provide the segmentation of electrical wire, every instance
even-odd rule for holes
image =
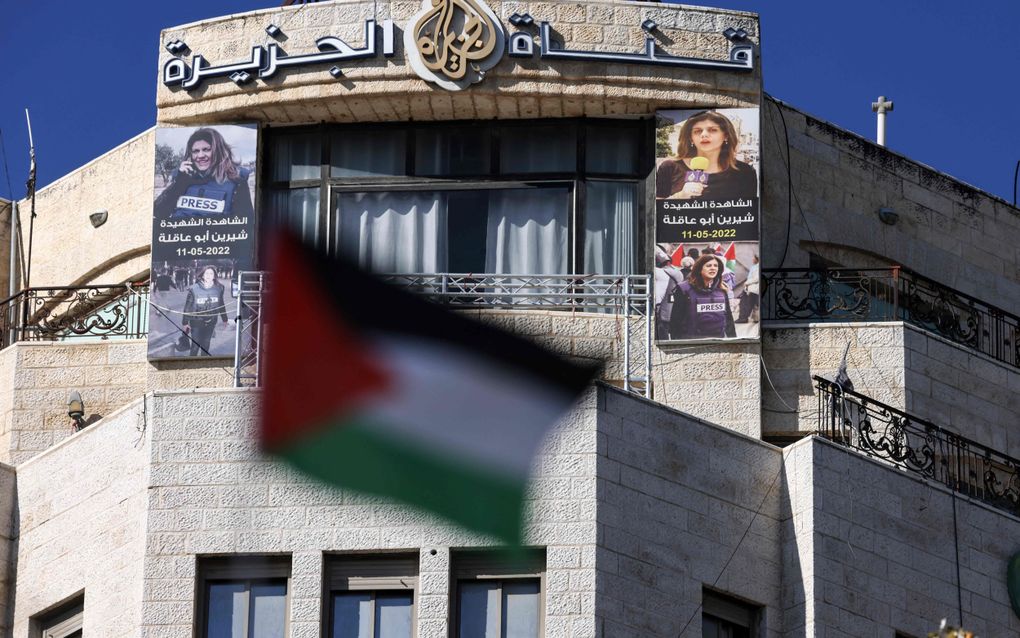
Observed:
[[[792,181],[790,152],[789,137],[785,121],[783,117],[784,132],[786,148],[787,195],[788,210],[787,214],[786,235],[783,246],[783,253],[781,259],[777,268],[782,268],[786,259],[791,236],[792,208]],[[772,102],[775,108],[779,113],[783,118],[781,108],[777,100],[765,92],[765,97]],[[770,118],[770,124],[773,128],[773,132],[778,142],[778,135],[774,128],[774,124]]]
[[[778,392],[772,381],[765,361],[760,352],[758,355],[763,371],[764,370],[766,378],[773,392],[779,400],[790,412],[784,412],[777,410],[769,410],[773,412],[799,414],[799,410],[789,405]]]
[[[717,576],[711,586],[715,588],[743,543],[777,483],[779,478],[783,473],[783,468],[781,465],[779,470],[774,477],[767,491],[759,505],[755,511],[751,520]],[[694,612],[678,633],[678,638],[682,637],[687,628],[702,608],[703,603],[699,603]]]
[[[3,163],[7,186],[8,188],[9,198],[13,203],[14,199],[14,195],[10,180],[10,172],[9,172],[7,156],[2,129],[0,129],[0,153],[2,153]]]

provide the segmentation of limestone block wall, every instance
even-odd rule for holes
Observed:
[[[899,409],[906,408],[905,375],[904,324],[896,322],[882,323],[853,323],[769,324],[762,331],[762,356],[769,377],[761,379],[762,415],[762,431],[764,435],[786,435],[802,432],[812,432],[818,429],[818,397],[811,378],[816,375],[830,379],[834,378],[846,347],[849,342],[848,371],[856,391]]]
[[[1020,634],[1020,621],[1010,608],[1005,579],[1007,561],[1020,549],[1020,519],[972,500],[954,496],[945,489],[844,450],[816,437],[795,444],[794,448],[810,448],[811,464],[797,464],[812,471],[812,491],[795,495],[798,501],[810,500],[811,507],[793,503],[812,524],[803,530],[810,535],[814,550],[808,594],[812,599],[815,630],[792,635],[892,636],[895,630],[920,637],[935,629],[941,617],[960,622],[977,636],[1007,636]]]
[[[664,636],[700,637],[702,588],[704,584],[764,607],[763,637],[782,635],[781,566],[781,503],[785,485],[782,453],[778,448],[646,401],[604,388],[599,394],[598,431],[598,522],[596,617],[601,638]]]
[[[450,92],[427,83],[414,74],[405,59],[402,34],[411,15],[422,7],[416,0],[396,0],[375,3],[362,0],[343,0],[272,9],[213,19],[163,30],[159,47],[159,70],[171,56],[162,45],[178,38],[213,65],[249,59],[252,46],[274,43],[264,30],[272,22],[287,35],[286,50],[293,54],[316,51],[314,40],[327,34],[342,38],[353,47],[364,46],[364,19],[393,19],[398,28],[394,57],[363,60],[343,65],[344,80],[336,81],[327,73],[329,66],[299,67],[279,72],[267,81],[256,80],[240,88],[226,78],[210,79],[191,93],[157,83],[157,121],[182,123],[248,121],[288,123],[557,117],[647,114],[659,107],[694,105],[747,106],[758,102],[761,79],[759,66],[751,73],[717,72],[663,66],[554,61],[506,57],[489,71],[483,81],[461,92]],[[644,52],[646,34],[639,25],[647,18],[659,24],[655,35],[660,52],[675,55],[728,60],[729,43],[721,33],[728,27],[745,29],[752,43],[758,43],[758,16],[749,13],[654,3],[611,1],[492,1],[488,3],[510,33],[516,30],[507,20],[513,13],[531,13],[536,25],[527,29],[536,36],[538,22],[550,21],[556,38],[568,49],[629,53]]]
[[[653,351],[653,400],[715,424],[724,426],[753,438],[761,437],[761,408],[760,343],[732,343],[728,344],[699,344],[684,346],[656,346]]]
[[[146,417],[140,400],[18,467],[17,472],[17,508],[14,519],[17,583],[14,593],[13,637],[30,638],[30,617],[85,591],[84,635],[110,638],[136,635],[141,613],[142,562],[145,551],[146,492],[149,454],[145,433]]]
[[[817,568],[826,568],[815,560],[816,546],[814,530],[814,476],[812,446],[801,442],[782,449],[785,471],[781,509],[781,569],[782,573],[781,596],[781,624],[784,636],[794,637],[828,635],[815,617],[816,609],[815,583]]]
[[[1006,364],[906,324],[904,328],[906,411],[921,416],[1012,457],[1020,459],[1020,434],[1016,428],[1020,415],[1020,369]]]
[[[439,638],[449,635],[449,548],[491,543],[444,525],[432,517],[382,499],[324,488],[259,454],[254,438],[256,392],[241,390],[154,394],[148,432],[151,448],[141,633],[143,637],[176,638],[192,637],[197,554],[244,553],[288,553],[292,561],[290,624],[292,638],[311,638],[320,636],[323,552],[406,550],[420,553],[418,637]],[[595,636],[595,630],[590,603],[595,591],[595,467],[596,463],[595,400],[593,393],[549,436],[536,466],[529,498],[530,523],[526,531],[527,543],[547,547],[546,637]]]
[[[651,348],[652,398],[657,402],[757,438],[761,433],[759,396],[760,384],[759,343],[727,344],[702,344],[687,346],[658,346],[653,343]],[[601,379],[617,387],[623,387],[625,360],[625,332],[629,331],[631,375],[645,375],[647,325],[641,317],[590,313],[553,312],[536,310],[466,310],[461,312],[513,333],[524,336],[553,351],[578,361],[603,365]]]
[[[794,196],[792,203],[790,250],[785,262],[786,267],[807,267],[808,249],[846,267],[899,264],[1006,310],[1012,309],[1020,295],[1020,270],[1015,249],[1020,242],[1020,211],[1009,203],[785,104],[779,106],[769,99],[762,110],[763,166],[770,179],[764,180],[763,268],[778,267],[785,243],[790,194],[785,175],[789,165]],[[877,212],[880,207],[890,207],[900,215],[893,227],[880,222]],[[789,136],[789,153],[779,108]]]
[[[0,351],[0,460],[17,466],[72,434],[66,407],[70,392],[75,389],[80,392],[86,408],[86,420],[91,423],[140,397],[146,389],[145,340],[110,340],[91,342],[20,342]]]
[[[188,359],[147,362],[146,367],[146,391],[179,390],[191,390],[201,388],[227,388],[233,386],[234,363],[232,357],[228,359]],[[144,361],[145,355],[144,351],[142,355]]]
[[[16,480],[15,469],[8,465],[0,464],[0,635],[9,635],[11,615],[11,597],[16,583],[15,566],[15,551],[14,538],[16,534],[12,526],[16,510]]]
[[[1020,411],[1020,370],[906,323],[889,323],[814,324],[769,324],[763,332],[762,353],[770,377],[762,380],[762,427],[764,435],[787,435],[799,432],[814,432],[818,426],[818,396],[810,379],[816,375],[832,379],[839,366],[845,346],[850,343],[848,372],[856,391],[918,417],[926,419],[1007,455],[1020,458],[1020,439],[1014,430]]]
[[[151,128],[72,172],[37,191],[32,258],[31,285],[35,287],[119,283],[148,269],[153,193],[154,134]],[[89,221],[89,215],[100,210],[108,210],[108,222],[96,229]],[[21,202],[18,208],[23,219],[28,220],[28,204]]]

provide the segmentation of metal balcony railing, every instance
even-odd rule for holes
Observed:
[[[652,326],[651,277],[647,275],[528,275],[460,274],[385,274],[381,278],[453,309],[531,309],[599,313],[623,318],[622,341],[624,389],[650,397]],[[263,296],[272,278],[261,272],[242,272],[240,276],[238,312],[238,337],[235,360],[235,383],[238,387],[259,385],[263,363],[261,356],[262,335],[273,327],[262,325],[260,318]]]
[[[1020,461],[943,428],[929,421],[908,414],[851,390],[844,390],[831,381],[815,376],[814,380],[818,391],[818,434],[831,441],[944,485],[955,491],[1016,515],[1020,515]]]
[[[776,269],[763,271],[762,320],[828,322],[869,321],[903,321],[1013,366],[1020,367],[1020,317],[904,268],[874,269]]]
[[[148,283],[138,284],[95,285],[72,287],[43,287],[26,289],[0,302],[0,348],[21,341],[51,341],[124,338],[144,338],[148,331]]]

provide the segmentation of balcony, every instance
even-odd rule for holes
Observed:
[[[857,322],[902,321],[1015,367],[1020,367],[1020,317],[968,295],[945,286],[907,269],[897,267],[886,269],[776,269],[763,271],[762,319],[766,321],[797,322]]]
[[[0,302],[0,349],[22,341],[61,341],[68,340],[85,341],[144,338],[148,331],[148,283],[135,284],[97,285],[92,286],[28,288]]]
[[[942,484],[954,491],[1015,515],[1020,515],[1020,460],[1008,456],[926,420],[909,414],[819,377],[814,376],[817,392],[817,434],[833,442],[909,472]]]
[[[479,319],[493,321],[515,332],[536,338],[541,344],[546,336],[552,341],[555,335],[542,333],[542,319],[551,316],[550,321],[565,319],[580,327],[587,321],[591,326],[576,337],[592,347],[583,350],[572,343],[571,351],[565,352],[555,343],[544,343],[561,354],[593,358],[608,359],[605,372],[609,379],[618,379],[625,390],[650,397],[652,326],[651,277],[647,275],[506,275],[484,274],[385,274],[382,279],[425,297],[436,303],[461,312],[476,312]],[[234,369],[236,387],[257,386],[261,383],[262,357],[262,335],[273,328],[264,325],[261,319],[262,301],[272,278],[262,271],[240,273],[237,320],[239,326]],[[506,310],[524,310],[507,322]],[[564,335],[564,339],[573,340],[573,335]]]

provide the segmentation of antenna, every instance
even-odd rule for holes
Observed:
[[[36,182],[37,170],[33,138],[32,134],[30,118],[28,109],[26,107],[25,111],[28,130],[30,149],[30,162],[29,177],[26,183],[27,194],[26,196],[31,198],[29,239],[27,253],[27,263],[24,287],[27,290],[30,286],[30,280],[32,261],[31,262],[32,255],[34,220],[36,216],[35,206],[36,202]]]
[[[872,102],[872,110],[877,113],[877,144],[884,147],[886,136],[886,113],[892,111],[894,106],[891,100],[886,100],[885,96],[879,96],[877,102]]]

